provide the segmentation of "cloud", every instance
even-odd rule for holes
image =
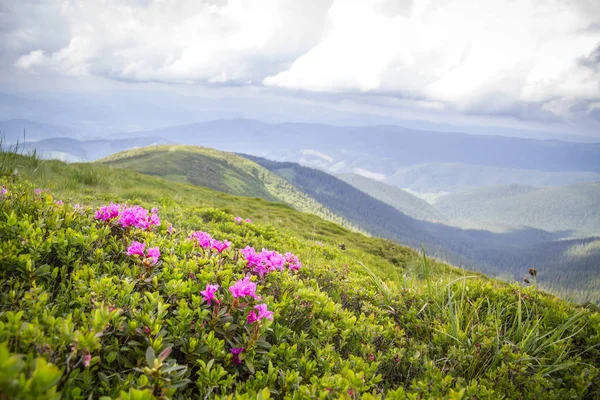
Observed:
[[[298,2],[291,0],[268,0],[252,2],[238,0],[220,1],[174,0],[104,2],[49,1],[44,5],[62,18],[58,26],[65,26],[69,33],[67,41],[58,49],[38,34],[31,37],[26,51],[17,58],[14,65],[19,69],[33,72],[75,75],[92,75],[127,81],[198,82],[209,84],[237,83],[244,84],[259,82],[267,75],[278,71],[315,45],[321,36],[330,2],[317,0]],[[3,35],[5,41],[17,44],[17,32],[21,26]],[[16,19],[24,19],[18,6],[8,12]]]
[[[597,59],[597,47],[600,42],[600,30],[594,28],[600,18],[600,3],[561,1],[516,1],[494,0],[478,3],[471,1],[423,1],[405,2],[403,8],[393,8],[391,0],[356,1],[336,0],[329,12],[330,29],[319,44],[300,57],[287,69],[264,79],[264,85],[286,88],[330,92],[357,91],[371,93],[393,93],[406,98],[443,104],[460,112],[500,114],[524,114],[518,108],[539,109],[539,104],[551,103],[558,98],[569,103],[600,98],[600,72],[588,65]],[[542,110],[561,114],[568,108],[550,105]]]
[[[191,83],[213,87],[253,85],[293,96],[333,95],[385,108],[411,109],[434,113],[501,116],[525,120],[553,121],[562,119],[587,118],[596,123],[597,105],[600,100],[600,2],[581,0],[489,0],[482,2],[467,0],[165,0],[84,1],[69,0],[21,0],[0,3],[0,55],[20,74],[106,78],[114,81],[139,82]]]

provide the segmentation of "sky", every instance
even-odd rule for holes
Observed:
[[[0,93],[49,92],[66,96],[76,93],[137,93],[158,102],[168,94],[207,99],[240,98],[249,100],[237,105],[244,116],[253,116],[251,104],[265,104],[256,117],[272,113],[275,119],[294,120],[294,109],[319,109],[314,118],[325,121],[328,111],[370,115],[368,121],[408,120],[413,119],[458,125],[519,128],[600,136],[600,0],[423,0],[252,0],[0,0]],[[289,111],[279,115],[274,103],[287,105]]]

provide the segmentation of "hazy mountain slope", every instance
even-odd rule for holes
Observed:
[[[212,121],[136,133],[135,135],[167,137],[176,141],[266,157],[278,160],[299,161],[302,150],[310,149],[323,153],[331,159],[324,164],[328,169],[343,161],[348,166],[337,172],[352,172],[352,168],[366,168],[378,166],[373,172],[390,175],[403,166],[427,163],[461,163],[502,168],[529,169],[556,172],[600,172],[600,143],[576,143],[512,138],[497,136],[483,136],[446,132],[417,131],[396,126],[334,126],[322,124],[289,123],[279,124],[270,124],[252,120],[237,119]],[[358,158],[363,160],[360,165],[354,161]],[[388,160],[384,164],[379,160]]]
[[[172,143],[165,139],[157,137],[139,137],[135,138],[108,140],[89,140],[85,141],[68,138],[55,138],[25,143],[20,147],[25,151],[30,151],[35,149],[41,157],[49,159],[56,158],[66,161],[72,162],[93,161],[108,156],[117,152],[135,148],[151,146],[169,143]]]
[[[375,198],[384,202],[413,218],[421,220],[444,220],[443,215],[431,205],[425,201],[403,190],[376,180],[368,178],[355,174],[339,174],[338,177],[351,185]]]
[[[14,142],[24,143],[24,133],[25,135],[25,142],[45,139],[57,137],[73,137],[81,133],[78,130],[64,126],[42,123],[37,122],[24,119],[12,119],[10,120],[0,121],[0,131],[2,134],[5,141],[9,143],[16,143]]]
[[[579,184],[555,188],[543,188],[535,190],[529,187],[509,186],[500,186],[478,189],[462,193],[451,194],[440,197],[434,205],[449,218],[479,221],[488,221],[507,224],[531,226],[550,231],[561,231],[572,230],[579,234],[588,235],[600,234],[600,182]]]
[[[577,183],[600,181],[600,174],[593,172],[550,172],[527,169],[501,168],[478,165],[473,165],[457,163],[430,163],[404,167],[397,170],[385,179],[386,183],[402,188],[407,188],[419,192],[434,192],[443,191],[454,192],[488,186],[516,184],[526,186],[546,186],[550,187],[567,185]]]
[[[163,177],[171,180],[190,183],[238,196],[259,197],[269,201],[280,201],[302,211],[313,213],[327,219],[341,223],[346,223],[343,219],[280,177],[255,163],[235,154],[195,146],[167,145],[124,151],[98,161],[116,167],[140,172],[150,175]]]
[[[410,217],[391,206],[373,197],[345,182],[320,170],[302,166],[296,163],[272,161],[263,158],[246,155],[244,156],[250,159],[287,180],[308,195],[323,204],[334,212],[374,235],[392,238],[406,244],[417,247],[424,243],[430,246],[438,246],[440,241],[430,235],[427,231],[420,226],[418,221]]]

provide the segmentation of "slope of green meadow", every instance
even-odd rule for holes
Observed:
[[[248,197],[238,197],[204,188],[96,164],[67,164],[0,152],[0,186],[4,188],[0,206],[0,398],[41,399],[123,398],[132,399],[239,398],[243,399],[464,398],[597,398],[600,394],[600,315],[594,309],[573,305],[536,290],[534,276],[529,287],[509,285],[430,260],[412,250],[385,240],[367,237],[310,214],[301,213],[284,204]],[[158,209],[160,224],[142,229],[94,218],[98,207],[112,202]],[[262,276],[253,272],[240,250],[248,246],[295,254],[303,265],[298,271],[287,267]],[[202,230],[217,239],[231,241],[231,247],[221,252],[201,248],[189,239],[190,233]],[[126,254],[134,240],[161,250],[157,260]],[[246,277],[256,285],[256,297],[237,295],[233,287]],[[250,318],[259,305],[273,312],[272,320]],[[209,285],[219,285],[210,304],[203,293]],[[238,215],[253,222],[235,222]]]

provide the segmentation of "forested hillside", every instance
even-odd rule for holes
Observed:
[[[409,216],[421,220],[425,220],[438,221],[446,219],[440,212],[426,201],[407,192],[397,187],[372,179],[355,174],[338,174],[339,178],[360,190],[381,201],[390,205]]]
[[[487,221],[506,224],[531,226],[549,231],[572,231],[574,236],[581,236],[600,235],[600,182],[593,182],[554,188],[537,188],[517,186],[498,186],[478,189],[461,193],[451,194],[441,197],[435,202],[434,206],[451,219],[462,219],[476,221]]]

